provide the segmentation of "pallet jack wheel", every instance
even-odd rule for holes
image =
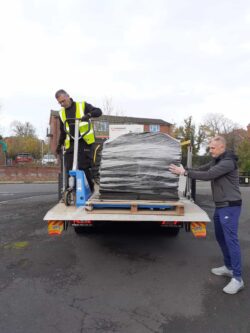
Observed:
[[[192,223],[189,222],[185,223],[185,230],[186,232],[190,232],[191,230],[191,224]]]
[[[68,206],[75,205],[76,201],[76,199],[75,192],[71,190],[67,190],[66,192],[65,190],[64,197],[64,201],[66,206]]]

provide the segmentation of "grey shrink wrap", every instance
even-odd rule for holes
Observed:
[[[104,199],[127,199],[150,200],[178,200],[178,186],[179,176],[173,174],[168,170],[168,166],[172,163],[179,164],[181,157],[181,150],[180,143],[175,139],[164,133],[149,133],[131,133],[123,135],[105,142],[103,147],[100,171],[100,197]]]

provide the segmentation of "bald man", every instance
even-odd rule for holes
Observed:
[[[196,169],[184,169],[182,166],[170,165],[169,170],[173,173],[179,175],[184,175],[197,180],[211,181],[212,194],[215,205],[214,220],[215,233],[216,239],[222,251],[224,259],[224,265],[216,268],[212,268],[211,271],[215,275],[231,277],[231,281],[222,289],[226,294],[235,294],[244,288],[244,283],[241,276],[241,255],[240,246],[238,238],[238,227],[241,210],[242,201],[239,186],[239,176],[237,162],[238,158],[234,153],[226,150],[226,142],[223,136],[217,136],[212,138],[209,144],[209,150],[210,154],[213,158],[211,162]]]

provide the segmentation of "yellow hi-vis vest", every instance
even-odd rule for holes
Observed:
[[[95,139],[93,127],[92,122],[90,125],[90,130],[85,136],[84,133],[88,132],[89,126],[88,122],[86,122],[80,121],[79,126],[79,131],[85,142],[90,145],[91,144],[95,142]],[[61,121],[65,124],[66,134],[66,138],[64,142],[64,145],[66,150],[70,148],[70,135],[67,133],[70,133],[70,127],[67,120],[65,108],[62,108],[59,112],[60,117]],[[76,118],[82,118],[84,115],[85,106],[85,102],[76,102]]]

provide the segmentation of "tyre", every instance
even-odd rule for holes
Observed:
[[[94,232],[94,228],[93,226],[87,227],[89,226],[74,226],[74,230],[76,234],[80,235],[81,234],[89,234]]]
[[[175,237],[179,234],[180,230],[180,228],[176,227],[169,227],[165,229],[167,230],[166,231],[168,235]]]
[[[72,190],[67,190],[66,192],[65,190],[64,197],[64,202],[66,206],[71,206],[76,204],[76,193]]]
[[[63,182],[62,178],[62,174],[60,172],[58,175],[58,200],[59,202],[62,198]]]

